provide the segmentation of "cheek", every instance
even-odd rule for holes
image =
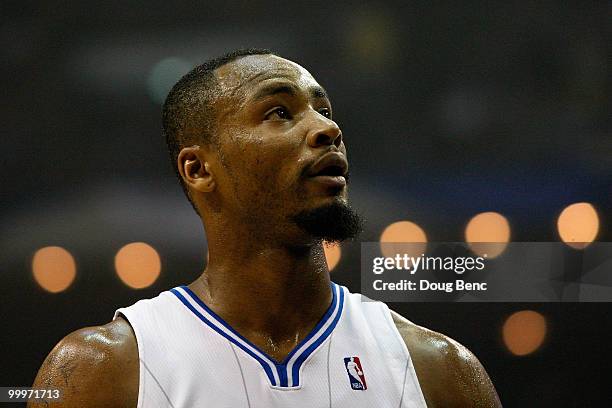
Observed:
[[[304,151],[305,135],[306,131],[301,123],[289,128],[273,125],[262,125],[255,129],[236,128],[232,130],[227,147],[228,165],[231,161],[232,172],[235,176],[234,185],[235,193],[242,201],[249,200],[256,200],[262,205],[272,205],[273,201],[281,201],[289,205],[289,201],[294,200],[297,192],[299,196],[301,170],[307,162]]]
[[[291,188],[299,174],[303,162],[299,158],[299,147],[286,142],[266,140],[262,138],[249,139],[249,143],[245,143],[233,160],[233,167],[240,169],[240,173],[244,175],[242,184],[242,188],[254,194],[263,193],[267,196],[280,194],[284,190]]]
[[[291,132],[273,135],[268,135],[254,140],[251,147],[254,154],[255,164],[264,171],[270,172],[284,177],[289,174],[296,172],[300,167],[301,138],[295,133],[299,133],[299,129],[293,128]]]

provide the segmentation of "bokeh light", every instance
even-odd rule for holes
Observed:
[[[426,251],[427,243],[427,238],[423,229],[415,223],[408,221],[398,221],[387,226],[381,235],[380,240],[381,252],[386,257],[393,257],[397,254],[406,254],[415,257],[419,256]]]
[[[398,28],[393,13],[387,11],[382,7],[363,6],[356,7],[347,14],[347,18],[343,25],[343,32],[346,41],[345,52],[354,61],[353,66],[357,69],[373,71],[377,69],[381,69],[395,63],[393,56],[397,54],[397,32]]]
[[[39,249],[34,255],[32,261],[32,271],[35,281],[45,290],[52,293],[57,293],[66,290],[72,283],[76,276],[76,264],[74,259],[70,252],[63,248],[58,246],[50,246]]]
[[[558,232],[563,242],[572,247],[578,249],[583,249],[595,240],[599,230],[599,218],[596,210],[590,203],[584,202],[580,202],[568,206],[563,210],[558,218],[557,223]]]
[[[503,326],[503,340],[506,346],[511,353],[518,356],[522,356],[535,352],[542,344],[546,336],[547,328],[546,319],[540,313],[530,310],[524,310],[515,313],[507,318]]]
[[[146,288],[153,284],[159,276],[161,271],[161,263],[160,258],[156,250],[149,245],[143,242],[135,242],[126,245],[119,250],[115,257],[115,264],[116,272],[120,279],[128,286],[137,289]]]
[[[505,250],[510,239],[510,226],[506,218],[502,215],[496,212],[484,212],[478,214],[471,218],[466,227],[465,232],[465,239],[474,253],[481,256],[486,256],[489,258],[494,258],[500,255]]]
[[[329,271],[331,272],[336,266],[339,262],[341,258],[341,246],[337,243],[328,243],[324,242],[323,247]]]

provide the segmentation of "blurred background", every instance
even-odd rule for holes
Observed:
[[[0,248],[2,340],[0,386],[29,386],[45,356],[64,335],[77,328],[109,322],[115,309],[195,279],[206,265],[206,240],[199,219],[183,195],[170,164],[160,129],[161,104],[173,83],[197,63],[239,47],[266,47],[307,67],[331,95],[335,118],[345,134],[352,171],[351,198],[369,221],[360,241],[410,239],[445,241],[611,241],[612,159],[610,57],[612,10],[611,2],[401,2],[391,3],[220,1],[195,2],[4,2],[0,28],[3,85],[2,104]],[[412,321],[451,336],[471,349],[486,367],[505,407],[609,407],[609,380],[612,303],[503,303],[443,304],[407,303],[390,305]],[[359,292],[360,243],[354,242],[327,249],[333,280]]]

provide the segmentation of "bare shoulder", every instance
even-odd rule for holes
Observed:
[[[89,327],[78,330],[68,335],[55,346],[43,363],[34,382],[34,387],[58,387],[62,393],[62,400],[56,404],[29,403],[28,407],[51,407],[55,406],[68,407],[133,407],[137,405],[139,375],[138,352],[136,339],[131,327],[124,318],[120,317],[103,326]]]
[[[411,355],[418,379],[427,403],[429,407],[475,407],[479,408],[502,407],[494,387],[486,371],[478,359],[464,346],[452,339],[444,335],[417,325],[392,311],[393,320],[406,344]]]

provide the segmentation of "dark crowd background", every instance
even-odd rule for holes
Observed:
[[[160,130],[160,102],[176,78],[201,61],[239,47],[266,47],[305,66],[331,94],[335,117],[344,131],[352,170],[351,201],[369,220],[361,241],[376,241],[387,224],[403,219],[419,223],[430,241],[462,241],[466,222],[476,213],[495,210],[509,219],[513,241],[559,241],[555,221],[564,207],[575,202],[591,202],[600,215],[599,241],[611,241],[612,159],[610,60],[612,2],[310,2],[216,1],[200,2],[3,2],[0,29],[2,64],[0,251],[2,333],[0,386],[29,386],[46,354],[64,335],[77,328],[109,322],[115,309],[194,279],[206,264],[206,240],[200,224],[177,183]],[[487,368],[505,407],[599,407],[610,406],[611,303],[493,303],[449,304],[404,303],[390,305],[415,322],[451,336],[471,349]],[[162,274],[152,286],[137,291],[124,285],[114,272],[113,258],[119,247],[136,240],[149,243],[161,254]],[[36,249],[51,245],[66,247],[76,259],[77,277],[67,290],[54,294],[42,290],[32,278],[31,261]],[[514,356],[504,345],[501,332],[504,320],[517,310],[536,310],[546,318],[548,330],[542,347],[527,356]],[[342,246],[342,259],[332,273],[333,280],[359,292],[359,241]]]

